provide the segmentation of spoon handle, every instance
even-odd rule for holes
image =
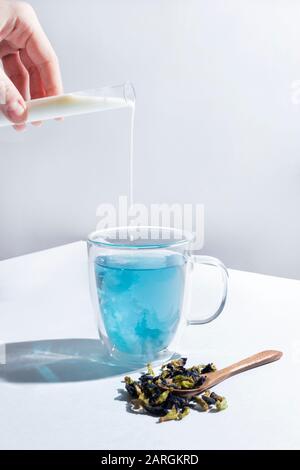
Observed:
[[[219,373],[223,380],[234,375],[256,367],[278,360],[282,357],[282,352],[274,350],[266,350],[251,356],[247,358],[218,371],[215,373],[218,374]]]

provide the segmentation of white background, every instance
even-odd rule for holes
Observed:
[[[33,5],[60,58],[65,90],[72,91],[129,80],[134,83],[137,95],[137,110],[135,136],[135,197],[138,202],[185,202],[204,203],[206,212],[205,243],[204,252],[221,258],[230,267],[284,276],[300,278],[299,210],[300,204],[300,107],[291,103],[291,83],[300,78],[300,3],[295,0],[114,0],[31,0]],[[96,208],[100,202],[109,202],[128,191],[128,142],[129,118],[127,110],[65,120],[64,124],[53,122],[18,136],[12,129],[0,129],[0,257],[5,258],[83,238],[96,226]]]

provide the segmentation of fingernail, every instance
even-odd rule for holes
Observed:
[[[24,114],[25,110],[23,104],[18,101],[15,101],[7,106],[7,113],[11,116],[21,117]]]

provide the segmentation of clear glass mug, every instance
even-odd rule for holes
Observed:
[[[149,362],[158,363],[169,360],[174,354],[184,326],[191,324],[195,325],[209,322],[215,319],[222,311],[226,302],[228,273],[222,262],[215,258],[192,254],[190,248],[194,238],[193,234],[172,228],[152,227],[118,227],[93,232],[88,239],[89,274],[91,295],[97,317],[97,322],[100,338],[109,356],[118,362],[135,367],[142,366]],[[222,272],[222,293],[220,305],[208,318],[188,320],[190,275],[195,264],[204,264],[214,266]]]

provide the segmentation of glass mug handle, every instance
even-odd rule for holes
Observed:
[[[196,255],[190,255],[189,260],[191,264],[193,269],[195,265],[207,265],[217,267],[221,273],[222,277],[223,290],[222,294],[221,301],[217,309],[213,314],[206,318],[202,319],[187,319],[188,325],[195,325],[204,324],[212,321],[218,317],[224,308],[226,302],[228,287],[228,273],[227,269],[223,263],[219,259],[212,257],[208,256]]]

